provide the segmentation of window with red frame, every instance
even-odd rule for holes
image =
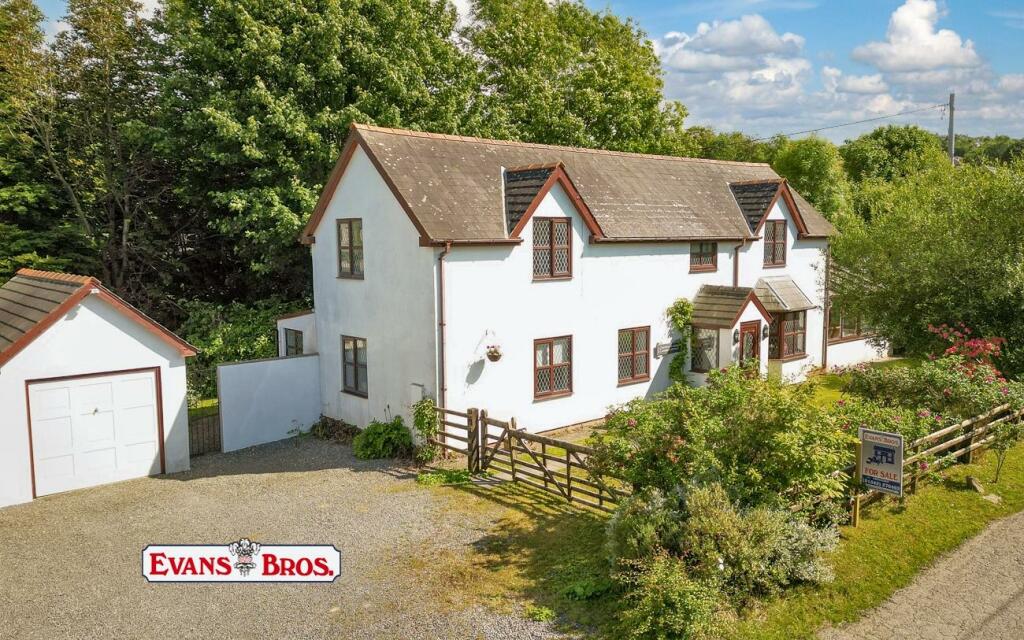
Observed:
[[[711,271],[717,270],[717,242],[692,242],[690,246],[690,272]]]
[[[553,338],[539,339],[534,342],[535,357],[534,366],[534,379],[535,397],[540,398],[567,395],[572,392],[572,336],[562,336]]]
[[[786,263],[786,221],[766,221],[764,228],[764,266],[784,266]]]
[[[618,330],[618,379],[620,383],[628,383],[649,380],[649,326]]]
[[[534,218],[533,225],[533,252],[534,279],[549,279],[570,278],[572,269],[571,260],[571,231],[569,218]]]

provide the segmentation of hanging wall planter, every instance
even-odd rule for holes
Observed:
[[[502,355],[499,345],[491,345],[487,347],[486,355],[488,359],[492,362],[496,362],[501,359]]]

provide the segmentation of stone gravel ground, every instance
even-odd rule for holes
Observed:
[[[912,584],[897,592],[885,603],[856,622],[841,628],[824,630],[818,636],[824,640],[877,640],[1018,640],[1024,637],[1024,511],[995,523],[917,577]]]
[[[501,507],[461,509],[458,494],[417,486],[412,471],[391,463],[357,461],[347,446],[302,438],[236,452],[195,457],[191,472],[136,480],[42,498],[30,503],[0,510],[0,638],[259,638],[432,639],[543,639],[560,637],[549,624],[523,619],[520,606],[481,607],[480,584],[488,578],[472,564],[472,546],[486,537],[502,517]],[[294,543],[335,544],[342,552],[342,574],[333,584],[149,584],[141,577],[140,552],[148,544],[225,544],[244,536],[268,544]]]

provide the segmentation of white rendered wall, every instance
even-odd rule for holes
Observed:
[[[525,241],[517,247],[456,247],[446,261],[448,405],[453,408],[482,407],[498,418],[516,417],[520,427],[538,431],[603,417],[608,406],[639,397],[648,397],[667,386],[669,357],[651,360],[652,381],[620,386],[617,379],[617,330],[650,325],[652,346],[672,339],[664,313],[678,297],[694,298],[701,284],[732,285],[731,243],[720,243],[717,272],[689,275],[689,243],[589,244],[589,232],[561,187],[557,186],[541,201],[535,217],[572,217],[573,278],[567,281],[532,281],[532,218],[521,233]],[[533,394],[533,340],[564,335],[573,335],[573,395],[536,401]],[[504,356],[496,363],[486,360],[485,351],[489,344],[500,345]]]
[[[315,242],[311,247],[314,274],[315,320],[320,365],[321,413],[363,427],[372,419],[384,419],[388,413],[404,415],[410,425],[410,404],[424,394],[436,396],[436,336],[435,249],[420,247],[418,232],[362,149],[356,149],[315,234]],[[362,218],[365,278],[361,280],[338,278],[336,224],[338,218]],[[368,359],[368,398],[342,392],[341,343],[342,334],[367,339]]]
[[[292,329],[302,332],[303,336],[303,354],[313,354],[317,353],[317,340],[315,318],[315,313],[312,312],[302,315],[277,320],[278,352],[279,357],[286,357],[286,345],[284,329]]]
[[[222,364],[217,369],[223,452],[230,451],[292,437],[299,431],[307,431],[320,417],[319,355],[305,355]]]
[[[890,356],[890,349],[886,343],[874,344],[867,339],[851,340],[829,344],[828,349],[828,368],[849,366],[882,359]]]
[[[827,239],[797,239],[797,230],[784,201],[780,198],[769,213],[767,220],[787,220],[787,247],[785,268],[764,267],[764,239],[746,245],[740,250],[739,286],[754,287],[761,277],[789,276],[817,307],[807,310],[806,358],[784,362],[772,362],[773,374],[781,375],[785,380],[796,381],[804,379],[807,371],[821,366],[824,325],[824,314],[823,310],[825,254]]]
[[[0,507],[28,501],[33,498],[28,435],[25,381],[131,369],[159,367],[162,386],[165,468],[167,474],[189,469],[189,451],[185,364],[184,358],[171,346],[97,297],[91,295],[70,311],[0,369]]]

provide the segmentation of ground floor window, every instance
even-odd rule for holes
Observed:
[[[367,374],[367,339],[348,336],[342,336],[343,390],[348,393],[365,397],[368,395]]]
[[[782,359],[806,355],[806,311],[798,311],[789,313],[777,314],[770,325],[769,340],[769,358],[774,359]]]
[[[571,394],[572,390],[572,336],[563,336],[535,340],[534,345],[535,356],[534,361],[534,381],[535,397],[540,398]]]
[[[620,383],[626,383],[649,380],[649,337],[650,331],[649,327],[637,327],[618,331],[618,379]]]
[[[840,306],[833,303],[830,310],[829,317],[828,338],[830,342],[859,339],[869,337],[874,333],[863,323],[860,317],[855,314],[845,312]]]
[[[719,367],[719,329],[710,328],[694,327],[692,337],[692,351],[691,370],[695,372],[708,372]]]
[[[303,333],[298,330],[287,328],[284,329],[285,352],[285,356],[303,355]]]

